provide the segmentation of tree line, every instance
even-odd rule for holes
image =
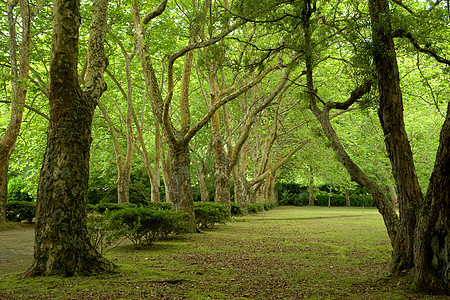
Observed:
[[[91,5],[74,0],[55,0],[52,6],[44,0],[37,3],[8,0],[4,5],[1,66],[9,75],[3,75],[4,112],[11,116],[1,120],[5,126],[0,143],[0,218],[4,222],[7,200],[8,168],[10,163],[20,173],[41,166],[37,188],[36,236],[34,262],[27,276],[55,274],[67,276],[113,270],[114,266],[93,249],[86,234],[87,196],[91,168],[91,185],[102,176],[111,181],[111,161],[115,160],[118,203],[130,202],[129,187],[133,164],[144,165],[151,187],[151,201],[172,201],[175,209],[191,215],[190,228],[194,230],[193,176],[204,200],[208,199],[207,175],[213,171],[214,201],[230,208],[230,187],[234,187],[233,200],[245,207],[258,199],[272,201],[277,180],[301,178],[312,183],[317,177],[339,184],[351,180],[369,190],[386,226],[393,247],[392,274],[413,270],[415,285],[423,290],[449,291],[449,140],[448,67],[448,4],[444,1],[315,1],[311,0],[219,1],[137,1],[110,3],[106,0],[97,0]],[[398,198],[398,214],[387,194],[386,185]],[[161,180],[164,184],[164,200],[160,196]],[[406,108],[420,106],[415,112]]]

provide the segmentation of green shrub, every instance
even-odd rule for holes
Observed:
[[[149,245],[159,237],[164,237],[171,233],[180,233],[186,230],[186,226],[185,225],[189,217],[187,213],[177,211],[163,210],[156,210],[145,207],[131,207],[112,212],[110,218],[111,226],[118,229],[122,235],[132,241],[136,248],[139,248],[144,245]]]
[[[352,206],[358,206],[371,207],[375,205],[373,198],[371,195],[357,195],[353,194],[355,195],[350,195],[350,202]]]
[[[34,202],[22,201],[12,201],[7,203],[6,213],[6,217],[9,221],[16,222],[20,222],[24,220],[28,220],[26,221],[31,222],[35,216],[36,208],[36,203]]]
[[[114,247],[122,236],[120,231],[116,228],[112,226],[109,217],[109,213],[105,214],[94,214],[88,215],[87,223],[87,227],[91,243],[99,252],[103,254],[108,250]]]
[[[258,213],[264,211],[264,204],[262,203],[249,203],[248,206],[248,212],[251,213]]]
[[[8,184],[8,197],[7,195],[8,202],[15,202],[20,201],[33,202],[34,200],[32,196],[27,191],[27,186],[19,177],[15,177],[10,180]]]
[[[346,200],[345,196],[337,194],[332,194],[330,200],[331,207],[332,206],[345,206],[346,204]],[[329,196],[328,194],[318,194],[320,195],[315,195],[315,199],[314,204],[318,206],[328,206]]]
[[[154,209],[159,210],[173,210],[174,206],[173,207],[173,203],[169,202],[152,202],[147,205],[147,206]]]
[[[220,223],[225,224],[230,216],[230,212],[228,208],[224,205],[218,204],[214,202],[195,202],[194,211],[196,224],[198,229],[208,228],[216,223]]]
[[[244,211],[240,205],[234,202],[231,202],[231,208],[230,212],[232,216],[240,216],[244,215]]]

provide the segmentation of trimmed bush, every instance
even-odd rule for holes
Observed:
[[[34,202],[22,201],[10,201],[12,202],[7,202],[6,214],[6,218],[10,221],[15,222],[20,222],[24,220],[28,220],[26,221],[31,222],[35,216],[36,208],[36,203]]]
[[[171,233],[180,233],[186,231],[186,227],[185,225],[189,217],[189,214],[182,212],[167,210],[156,210],[144,207],[131,207],[112,212],[110,218],[111,226],[118,229],[121,235],[129,239],[134,244],[137,249],[144,245],[149,245],[158,238],[166,236]]]
[[[248,206],[248,212],[252,214],[253,212],[254,214],[264,211],[264,204],[262,203],[249,203]]]
[[[230,211],[232,216],[240,216],[244,215],[244,211],[240,205],[234,202],[231,202],[231,209]]]
[[[94,214],[88,215],[87,224],[87,228],[89,235],[91,243],[101,254],[105,253],[108,250],[113,248],[118,242],[121,237],[121,232],[111,225],[109,218],[109,213],[105,214]]]
[[[230,212],[228,208],[224,205],[218,204],[214,202],[195,202],[194,211],[196,224],[198,229],[208,228],[216,223],[220,223],[225,224],[230,216]]]

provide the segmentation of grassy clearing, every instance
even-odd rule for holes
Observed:
[[[58,278],[53,277],[22,279],[15,274],[0,276],[0,299],[407,299],[439,299],[435,297],[413,294],[403,289],[402,284],[386,277],[391,248],[381,217],[375,209],[307,207],[281,207],[271,211],[245,217],[199,234],[177,236],[167,241],[160,241],[145,249],[136,251],[129,245],[123,245],[108,253],[107,257],[120,266],[121,272],[117,274],[89,277]]]

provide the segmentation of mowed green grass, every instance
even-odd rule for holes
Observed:
[[[107,257],[120,267],[120,273],[99,276],[63,278],[51,277],[23,279],[15,274],[0,276],[0,299],[408,299],[420,299],[439,298],[412,293],[407,290],[402,282],[387,277],[391,251],[390,243],[381,217],[375,208],[280,207],[270,211],[237,219],[225,225],[219,225],[202,233],[176,236],[167,241],[160,241],[145,249],[135,251],[131,245],[123,245],[107,253]]]

